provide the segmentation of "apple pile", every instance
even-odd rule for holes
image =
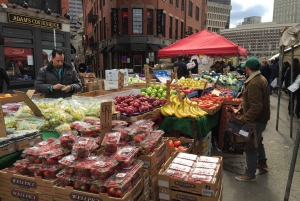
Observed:
[[[189,94],[195,91],[195,89],[193,87],[185,86],[181,84],[178,84],[178,87],[180,92],[182,96],[186,94]],[[173,84],[172,83],[171,88],[174,92],[176,90],[176,86]]]
[[[153,97],[147,97],[139,94],[135,96],[134,95],[120,96],[115,97],[115,102],[114,100],[116,110],[121,112],[121,114],[130,115],[139,114],[147,112],[153,109],[163,105],[166,103],[166,100]]]

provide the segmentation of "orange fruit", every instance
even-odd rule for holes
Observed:
[[[11,94],[6,94],[3,96],[7,98],[8,97],[12,97]]]

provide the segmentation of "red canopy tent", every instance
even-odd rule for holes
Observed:
[[[247,56],[247,50],[239,46],[220,35],[206,30],[200,32],[192,35],[166,47],[158,51],[158,57],[164,57],[182,55],[191,55],[195,54],[200,55],[198,54],[207,55],[213,57],[219,56],[226,57],[239,55],[240,56]]]

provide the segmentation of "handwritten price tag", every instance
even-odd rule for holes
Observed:
[[[105,102],[101,103],[100,117],[101,127],[101,141],[104,138],[105,134],[111,131],[112,129],[112,102]]]
[[[146,82],[146,87],[149,87],[150,85],[150,77],[149,66],[148,65],[144,65],[145,74]]]
[[[4,119],[4,113],[3,115],[2,105],[0,101],[0,138],[3,137],[7,137],[6,127]]]
[[[118,85],[118,89],[121,90],[124,88],[124,74],[120,72],[119,71],[118,77],[119,75]]]
[[[166,84],[167,86],[166,96],[167,100],[167,104],[170,104],[170,95],[171,85],[171,81],[169,80],[168,79]]]
[[[14,93],[18,95],[23,102],[31,109],[36,116],[40,117],[44,117],[40,110],[35,104],[27,95],[25,92],[17,91],[14,90]]]

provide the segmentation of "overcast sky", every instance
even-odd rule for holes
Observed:
[[[262,18],[262,22],[270,22],[272,21],[273,13],[273,8],[274,0],[248,0],[250,1],[242,0],[231,0],[232,9],[231,11],[230,28],[234,28],[241,23],[242,23],[244,18],[246,17],[257,16],[261,16]]]

